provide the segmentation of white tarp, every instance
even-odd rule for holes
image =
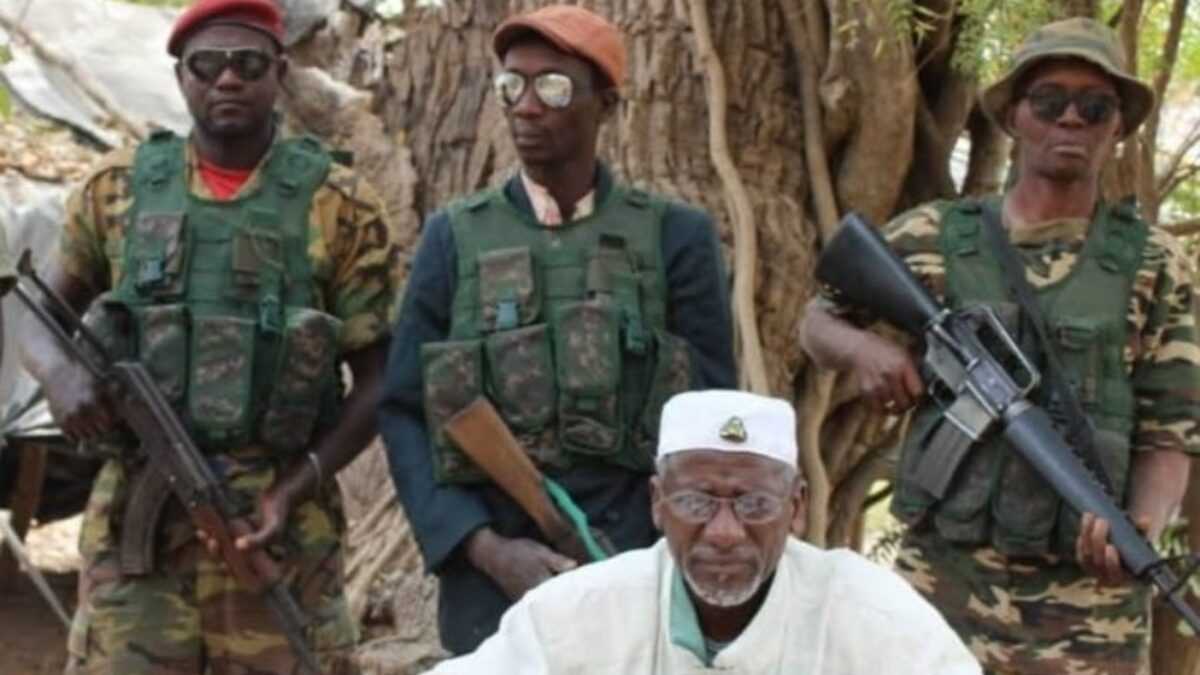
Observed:
[[[14,257],[27,248],[32,251],[34,260],[40,260],[50,253],[60,231],[68,187],[60,184],[29,180],[15,172],[0,173],[0,223],[4,223],[9,247]],[[32,428],[46,426],[50,421],[43,407],[17,420],[8,417],[32,395],[36,385],[21,369],[16,351],[18,319],[21,315],[18,299],[10,296],[2,300],[3,357],[0,361],[0,420],[5,421],[3,432],[31,432]]]
[[[127,115],[145,122],[183,132],[190,126],[190,119],[175,82],[172,59],[165,53],[165,41],[178,10],[133,5],[111,0],[0,0],[0,13],[12,19],[55,52],[64,56],[111,97]],[[38,60],[28,46],[11,41],[13,60],[0,69],[0,74],[19,99],[39,113],[64,122],[112,146],[119,139],[114,132],[96,123],[100,113],[92,102],[60,68]]]
[[[182,133],[192,124],[174,78],[173,59],[167,55],[164,47],[179,10],[128,4],[115,0],[0,0],[0,14],[13,19],[56,53],[60,53],[100,87],[133,119]],[[0,68],[0,76],[19,99],[39,113],[71,125],[110,146],[119,142],[118,135],[96,122],[103,117],[93,102],[61,68],[39,60],[27,46],[11,41],[13,61]],[[293,44],[321,25],[339,7],[339,0],[282,0],[287,20],[287,44]],[[7,41],[0,30],[0,43]]]

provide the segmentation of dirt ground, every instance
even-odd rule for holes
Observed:
[[[65,660],[66,628],[37,590],[27,574],[18,574],[14,579],[0,579],[0,675],[45,675],[61,673]],[[28,551],[34,563],[42,571],[68,613],[74,610],[76,574],[79,563],[76,545],[79,523],[79,517],[31,529],[26,541]]]

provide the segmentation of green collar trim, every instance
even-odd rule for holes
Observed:
[[[682,571],[676,567],[673,571],[670,603],[669,630],[670,639],[673,644],[690,652],[706,666],[711,666],[711,662],[695,608],[686,589]]]

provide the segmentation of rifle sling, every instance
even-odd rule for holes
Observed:
[[[1059,399],[1064,408],[1067,440],[1084,462],[1089,465],[1097,479],[1110,496],[1115,494],[1111,479],[1096,452],[1093,439],[1094,433],[1093,427],[1072,387],[1064,381],[1065,370],[1055,344],[1049,339],[1045,320],[1035,293],[1026,276],[1026,267],[1001,224],[1001,217],[994,204],[984,202],[981,206],[984,233],[996,254],[1011,292],[1034,331],[1048,365],[1044,378],[1051,394]]]

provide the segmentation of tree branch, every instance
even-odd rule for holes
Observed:
[[[1157,188],[1164,196],[1159,198],[1165,198],[1165,186],[1170,183],[1173,176],[1179,171],[1180,167],[1187,155],[1200,141],[1200,117],[1198,117],[1182,143],[1178,146],[1167,162],[1167,167],[1159,178]]]
[[[854,467],[846,478],[840,483],[832,498],[833,506],[831,510],[832,516],[829,524],[828,544],[832,546],[849,546],[854,524],[862,513],[865,500],[872,485],[879,479],[885,476],[890,464],[889,455],[891,448],[887,446],[876,446]]]
[[[758,262],[755,214],[746,189],[730,153],[726,127],[727,95],[724,68],[714,48],[706,0],[690,0],[692,26],[696,39],[699,59],[704,68],[709,108],[709,144],[710,156],[724,187],[732,218],[735,248],[733,303],[736,330],[741,349],[741,376],[743,388],[759,393],[769,393],[769,384],[755,306],[756,270]]]
[[[825,139],[818,85],[819,72],[814,55],[814,46],[811,41],[815,32],[810,25],[816,22],[809,9],[813,3],[808,2],[803,10],[792,0],[783,0],[782,7],[795,57],[800,70],[802,111],[804,124],[804,144],[806,165],[809,173],[810,185],[818,223],[823,241],[829,241],[838,226],[838,207],[825,151]]]
[[[1153,88],[1155,95],[1155,102],[1142,128],[1141,157],[1141,165],[1139,173],[1138,191],[1144,217],[1150,222],[1157,221],[1161,203],[1161,196],[1157,188],[1155,178],[1155,159],[1159,127],[1164,96],[1170,82],[1177,59],[1184,20],[1186,16],[1188,0],[1173,0],[1168,29],[1164,39],[1161,62],[1153,81]]]
[[[801,20],[805,29],[809,46],[808,52],[814,60],[813,67],[818,79],[828,64],[829,58],[829,41],[826,21],[820,0],[801,0],[804,2]],[[797,0],[783,0],[782,5],[785,15],[796,14],[797,6]],[[789,24],[794,20],[789,18]]]
[[[966,176],[963,183],[962,194],[972,196],[980,196],[1000,192],[1002,185],[1001,171],[1004,165],[1007,154],[1007,138],[1001,129],[976,108],[968,118],[967,127],[970,137],[970,151]]]
[[[797,438],[799,446],[799,463],[808,484],[809,494],[806,530],[803,535],[806,540],[821,548],[825,545],[832,488],[830,479],[821,454],[820,434],[822,423],[828,416],[831,410],[830,403],[840,374],[833,372],[824,372],[810,365],[803,377],[801,396],[797,408],[806,414],[797,416]]]
[[[1177,237],[1185,237],[1190,234],[1195,234],[1200,231],[1200,218],[1191,218],[1190,219],[1158,226]]]
[[[957,192],[949,171],[948,160],[953,147],[952,139],[948,138],[938,123],[924,98],[918,96],[916,108],[916,133],[914,153],[905,192],[906,197],[917,204],[935,199],[953,198]]]
[[[1200,164],[1190,164],[1185,167],[1176,171],[1171,177],[1169,181],[1160,191],[1161,198],[1165,201],[1171,194],[1183,184],[1191,179],[1200,173]]]
[[[1113,198],[1136,194],[1141,184],[1138,173],[1141,166],[1140,135],[1135,133],[1129,136],[1122,145],[1122,151],[1114,164],[1115,173],[1111,175],[1107,185],[1106,196]],[[1137,73],[1137,62],[1138,29],[1142,14],[1143,0],[1129,0],[1123,4],[1118,30],[1125,56],[1126,63],[1131,73]]]
[[[61,70],[100,111],[107,116],[108,120],[121,131],[132,136],[135,140],[143,140],[148,134],[148,128],[146,124],[127,115],[103,88],[99,86],[93,78],[79,67],[70,57],[48,45],[27,29],[16,19],[0,13],[0,28],[27,45],[40,60]]]

